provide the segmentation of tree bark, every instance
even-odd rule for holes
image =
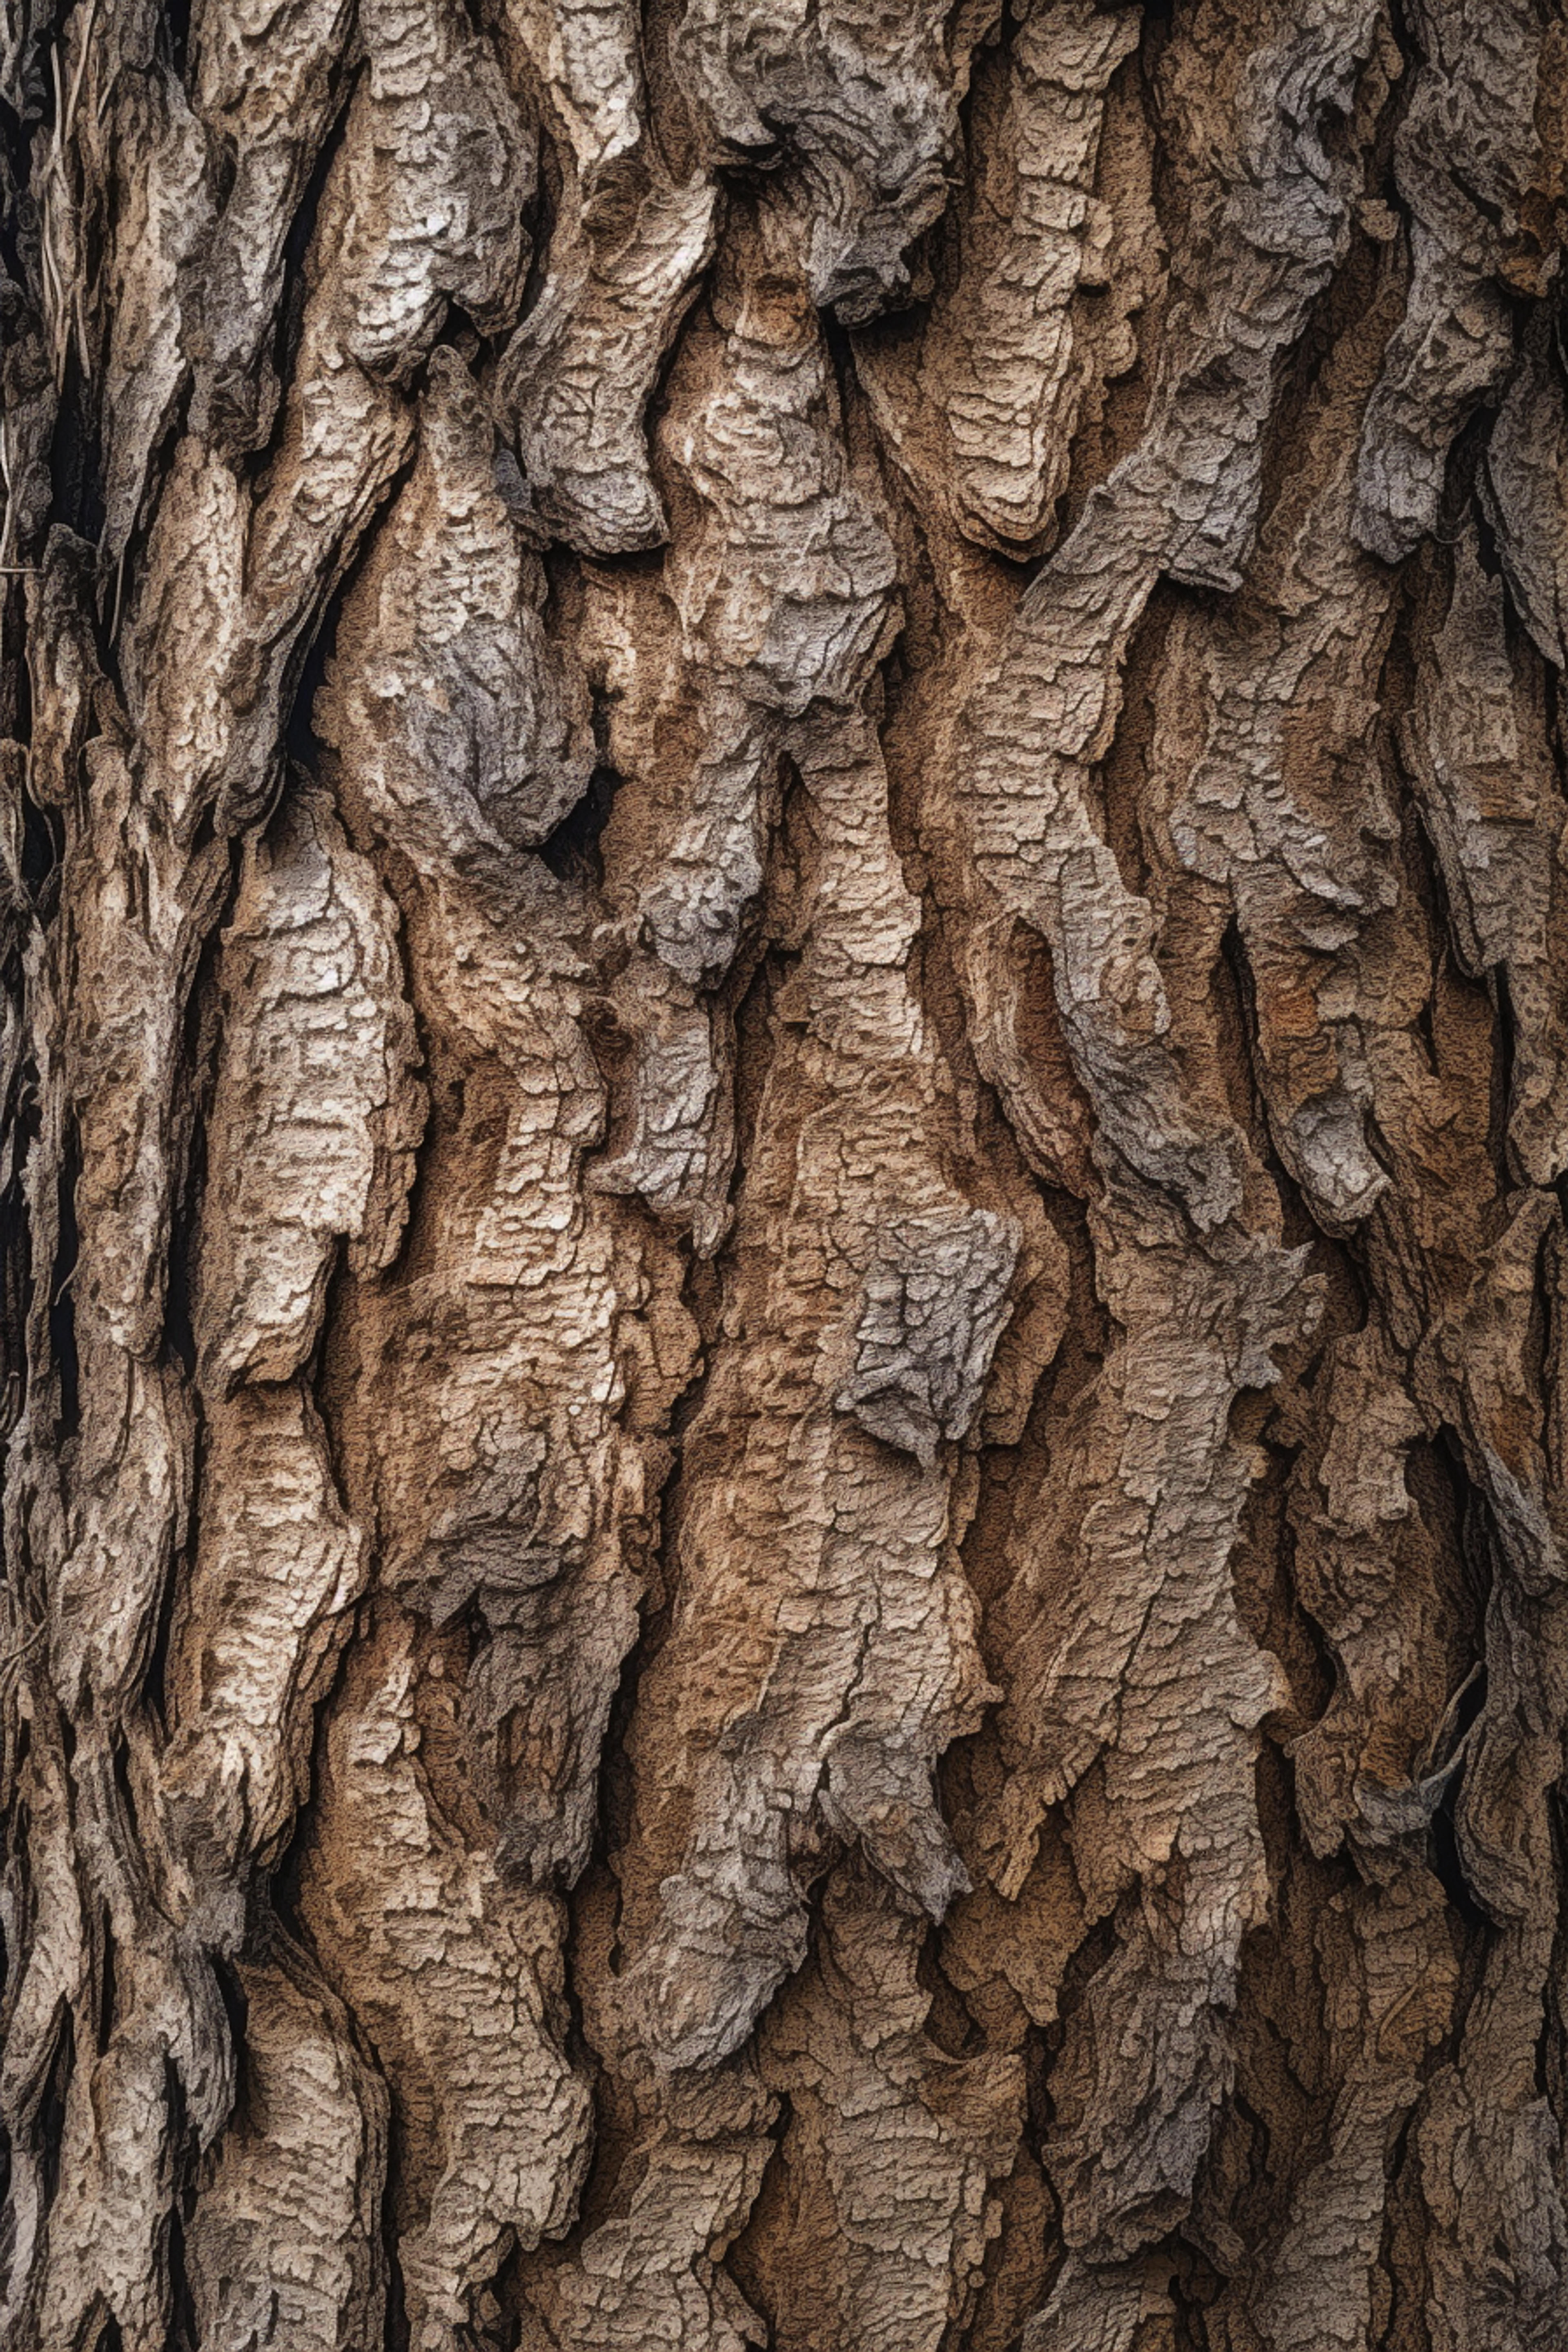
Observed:
[[[1568,29],[1547,0],[11,0],[4,155],[5,1416],[5,2352],[1548,2352],[1568,2329],[1561,1782],[1568,1706],[1568,463],[1560,245],[1568,197]]]

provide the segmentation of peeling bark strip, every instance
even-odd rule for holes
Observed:
[[[49,0],[5,17],[0,261],[0,1030],[5,1525],[1,2352],[1547,2352],[1568,2330],[1563,1743],[1568,1717],[1568,29],[1546,0]]]

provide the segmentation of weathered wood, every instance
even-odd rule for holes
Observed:
[[[9,0],[0,152],[5,1475],[4,2352],[1547,2352],[1568,2330],[1561,1796],[1568,1690],[1568,753],[1560,683],[1568,645],[1568,29],[1543,0],[1182,0],[1167,10],[1075,0]]]

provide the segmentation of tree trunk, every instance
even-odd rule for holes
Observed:
[[[1568,810],[1559,688],[1568,631],[1568,449],[1558,258],[1568,182],[1568,31],[1544,0],[12,0],[5,145],[5,1769],[6,2352],[1548,2352],[1568,2327],[1561,1786],[1568,1685]]]

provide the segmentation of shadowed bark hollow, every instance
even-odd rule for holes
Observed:
[[[1568,2335],[1563,1785],[1568,1702],[1568,436],[1562,237],[1568,209],[1568,18],[1541,0],[7,0],[3,94],[0,1028],[4,1128],[3,2352],[1558,2352]]]

